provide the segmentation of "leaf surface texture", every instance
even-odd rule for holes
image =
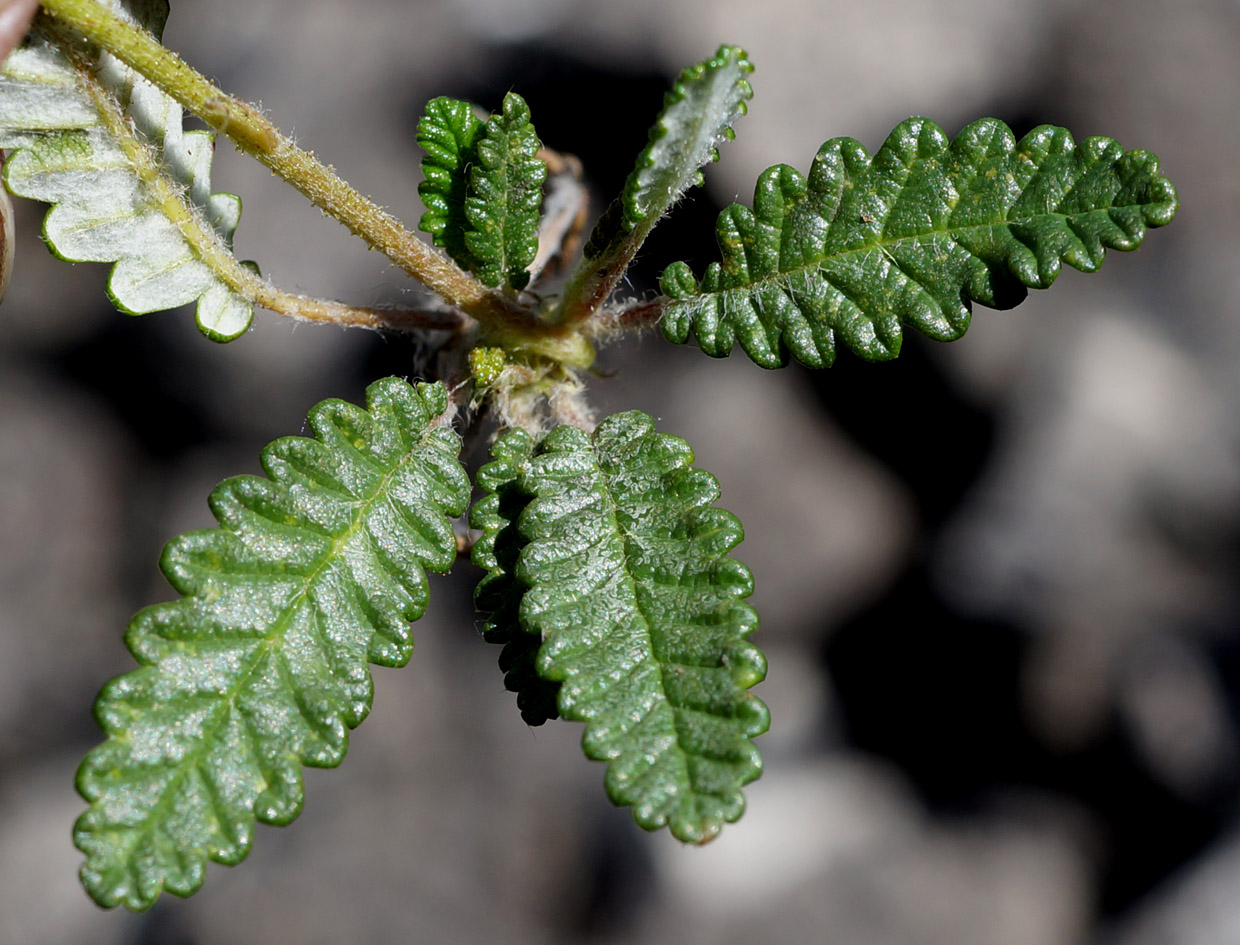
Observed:
[[[685,69],[664,98],[663,110],[650,130],[647,145],[639,155],[621,193],[596,224],[585,247],[583,259],[566,287],[563,304],[568,310],[583,301],[590,307],[605,299],[655,225],[690,188],[702,184],[701,167],[719,158],[718,145],[735,137],[731,125],[745,113],[753,92],[747,78],[754,70],[744,49],[723,45],[712,58]]]
[[[464,212],[469,224],[465,237],[466,244],[478,261],[476,274],[481,282],[492,287],[505,283],[513,289],[524,289],[530,277],[527,267],[532,263],[537,252],[539,215],[547,169],[545,163],[536,156],[540,146],[526,102],[514,93],[508,93],[504,99],[501,113],[490,117],[477,147],[478,164],[470,170],[470,186]]]
[[[532,443],[528,436],[512,435],[496,442],[492,448],[493,461],[478,471],[478,486],[487,492],[470,510],[470,526],[482,532],[472,549],[472,562],[487,572],[476,587],[474,598],[478,610],[487,615],[482,634],[487,642],[503,646],[498,664],[504,673],[506,688],[515,693],[521,716],[528,725],[536,726],[559,717],[557,702],[560,683],[540,677],[535,664],[542,640],[538,633],[526,632],[520,622],[520,607],[525,588],[515,575],[524,540],[518,526],[518,518],[531,497],[521,486],[520,476],[524,463],[529,459]]]
[[[4,166],[4,181],[14,194],[53,204],[44,222],[44,239],[56,254],[71,261],[114,262],[107,288],[117,308],[134,315],[155,312],[195,302],[198,327],[213,340],[228,341],[245,332],[252,318],[252,304],[224,280],[210,258],[229,258],[242,206],[237,196],[209,192],[214,137],[206,131],[183,132],[181,106],[109,54],[76,42],[72,59],[56,39],[55,28],[40,18],[25,45],[11,53],[0,70],[0,148],[16,149]],[[159,36],[169,9],[163,0],[102,0],[105,5]]]
[[[867,360],[892,359],[899,351],[905,325],[940,341],[955,340],[968,328],[973,302],[1004,309],[1022,302],[1028,289],[1049,287],[1064,263],[1090,273],[1102,265],[1106,249],[1132,250],[1141,244],[1147,228],[1168,224],[1178,208],[1175,188],[1159,171],[1158,159],[1146,151],[1126,151],[1111,138],[1095,137],[1076,144],[1066,129],[1042,125],[1017,142],[1008,126],[992,118],[974,122],[949,142],[939,125],[920,117],[901,122],[873,158],[853,138],[834,138],[821,146],[807,178],[786,164],[768,168],[757,181],[753,209],[734,204],[721,212],[715,232],[723,260],[709,265],[700,283],[685,262],[670,265],[660,280],[668,301],[662,329],[669,340],[683,344],[694,333],[702,350],[715,357],[727,356],[737,342],[758,365],[781,367],[791,355],[812,368],[831,365],[839,341]]]
[[[485,129],[485,122],[475,117],[471,103],[439,96],[428,103],[418,125],[417,142],[425,152],[421,163],[424,179],[418,187],[419,195],[427,209],[420,219],[419,228],[431,235],[435,244],[443,248],[464,268],[474,270],[479,264],[465,243],[465,233],[469,225],[465,213],[469,171],[477,162],[477,141]]]
[[[516,290],[526,287],[530,278],[528,268],[537,254],[539,217],[547,166],[537,155],[541,145],[531,121],[529,108],[520,96],[508,92],[503,101],[501,112],[483,121],[474,116],[472,104],[444,97],[430,101],[419,124],[418,143],[426,152],[422,162],[424,179],[418,191],[428,209],[419,225],[462,266],[470,270],[489,288],[504,285]]]
[[[692,466],[693,453],[683,440],[656,432],[650,416],[633,412],[616,415],[602,423],[593,438],[570,426],[553,430],[537,447],[525,432],[513,431],[495,445],[495,461],[480,474],[480,483],[492,490],[474,519],[486,529],[475,560],[491,569],[478,594],[479,605],[502,601],[491,617],[514,638],[518,628],[539,643],[533,664],[539,678],[558,685],[558,712],[566,719],[586,722],[582,747],[589,758],[607,761],[606,789],[614,803],[631,807],[637,823],[648,830],[666,826],[683,842],[705,843],[744,811],[743,785],[759,776],[762,764],[751,739],[767,730],[767,708],[747,690],[765,676],[765,658],[746,640],[758,624],[755,612],[742,600],[753,591],[750,572],[728,554],[743,537],[737,518],[712,505],[720,493],[713,475]]]
[[[408,623],[422,615],[427,601],[425,570],[447,571],[457,550],[450,521],[468,505],[469,482],[459,460],[460,438],[439,424],[448,402],[443,384],[417,386],[389,377],[369,387],[366,410],[334,399],[318,404],[307,417],[314,438],[288,437],[273,442],[261,455],[267,478],[243,476],[222,482],[209,501],[220,528],[187,533],[168,543],[160,567],[181,598],[140,611],[128,627],[127,644],[142,667],[108,683],[96,704],[96,716],[108,738],[81,763],[77,787],[91,805],[75,826],[75,843],[87,856],[81,879],[99,905],[146,909],[163,889],[186,896],[202,883],[207,858],[231,865],[247,856],[256,820],[282,825],[297,817],[303,801],[301,765],[333,767],[345,756],[348,729],[359,725],[372,705],[372,680],[366,663],[397,667],[407,662],[413,645]]]

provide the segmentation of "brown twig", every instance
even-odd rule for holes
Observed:
[[[574,155],[560,153],[542,146],[536,156],[547,165],[548,171],[542,215],[539,228],[537,254],[530,268],[532,280],[536,282],[543,274],[555,274],[564,260],[572,258],[578,250],[588,218],[588,192],[582,182],[583,172],[581,162]]]
[[[671,300],[666,296],[661,295],[652,299],[634,303],[616,312],[610,321],[614,327],[623,330],[640,330],[657,325],[664,315],[666,304]]]

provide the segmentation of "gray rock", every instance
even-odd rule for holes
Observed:
[[[72,777],[79,760],[77,754],[51,754],[34,765],[18,768],[6,767],[0,782],[0,915],[3,919],[0,941],[17,945],[115,945],[132,940],[140,920],[125,913],[105,913],[90,901],[76,881],[81,855],[71,846],[69,828],[84,806],[72,788]]]
[[[89,727],[89,700],[105,680],[128,661],[119,639],[128,616],[121,581],[126,450],[116,428],[94,402],[57,384],[54,377],[9,367],[0,381],[0,512],[0,680],[0,759],[19,757],[58,744]]]

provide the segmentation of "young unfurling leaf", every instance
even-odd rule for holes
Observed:
[[[506,94],[501,111],[484,122],[474,116],[471,104],[443,97],[430,101],[419,124],[418,141],[427,153],[422,162],[424,179],[418,191],[428,209],[419,225],[463,267],[471,270],[486,286],[522,289],[530,282],[528,268],[537,254],[539,215],[547,167],[536,155],[540,147],[527,104],[515,93]]]
[[[732,123],[746,112],[753,91],[746,77],[754,70],[745,52],[736,46],[720,46],[714,57],[684,70],[665,98],[663,110],[650,132],[647,147],[641,152],[620,196],[612,203],[596,225],[584,250],[583,259],[567,283],[559,309],[565,319],[578,320],[593,313],[608,297],[652,229],[690,187],[702,184],[701,167],[718,159],[718,145],[733,138]]]
[[[418,223],[421,229],[431,235],[435,244],[445,249],[459,265],[467,269],[474,270],[478,263],[468,248],[464,236],[468,226],[465,207],[469,184],[469,171],[477,162],[477,141],[485,128],[485,122],[475,117],[472,104],[444,96],[429,101],[418,124],[417,143],[426,152],[421,162],[424,180],[419,184],[418,193],[427,209]]]
[[[509,92],[504,98],[501,114],[491,116],[477,145],[478,164],[470,170],[470,184],[465,204],[465,215],[469,224],[465,234],[466,245],[477,260],[476,275],[486,286],[506,285],[518,291],[529,283],[528,267],[533,261],[538,249],[538,222],[547,167],[537,156],[540,143],[531,121],[528,107],[520,96]]]

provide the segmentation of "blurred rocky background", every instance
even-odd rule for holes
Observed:
[[[603,410],[643,408],[690,441],[749,530],[739,554],[755,571],[774,727],[759,743],[768,765],[743,821],[701,851],[641,831],[603,799],[601,766],[582,760],[575,725],[523,726],[471,615],[469,564],[438,581],[408,669],[378,671],[376,706],[338,772],[308,771],[306,812],[290,830],[259,829],[251,861],[234,870],[212,865],[203,891],[140,916],[97,911],[76,885],[74,766],[98,737],[88,706],[101,683],[132,665],[121,638],[130,613],[170,594],[155,567],[162,544],[178,531],[211,524],[204,497],[221,477],[256,471],[262,444],[301,429],[306,408],[327,395],[358,399],[370,379],[423,373],[426,353],[408,340],[290,324],[263,312],[249,335],[223,348],[199,336],[188,311],[128,319],[106,303],[103,266],[59,264],[39,243],[40,206],[19,204],[18,269],[0,315],[0,935],[2,945],[255,945],[259,943],[823,943],[827,945],[1213,945],[1240,941],[1239,727],[1240,275],[1235,261],[1240,204],[1240,6],[1233,0],[721,0],[176,0],[165,41],[270,116],[410,224],[420,216],[415,122],[426,99],[448,93],[494,107],[509,88],[525,95],[548,145],[581,156],[601,196],[617,190],[675,72],[727,41],[747,46],[758,68],[751,111],[701,189],[656,233],[631,281],[643,293],[673,257],[707,262],[714,214],[778,160],[805,169],[822,140],[848,133],[874,150],[899,119],[925,113],[950,131],[989,113],[1024,131],[1046,121],[1155,151],[1181,190],[1181,215],[1135,256],[1113,253],[1097,276],[1072,272],[1010,313],[979,309],[967,338],[947,347],[910,337],[898,361],[872,367],[845,355],[830,372],[763,372],[739,358],[718,362],[652,337],[604,352],[596,401]],[[246,200],[236,248],[283,286],[364,303],[417,302],[416,287],[268,173],[220,145],[215,182]]]

